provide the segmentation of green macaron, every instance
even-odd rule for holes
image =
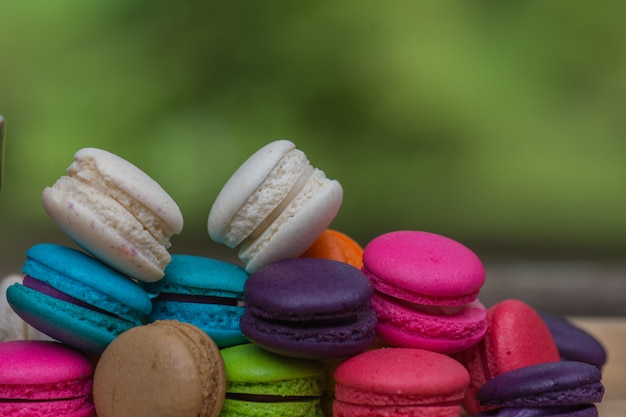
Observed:
[[[267,351],[253,344],[244,344],[220,350],[225,364],[227,379],[227,393],[220,417],[248,417],[255,416],[275,417],[290,416],[319,417],[323,416],[320,400],[324,391],[326,367],[325,362],[318,360],[287,357]]]

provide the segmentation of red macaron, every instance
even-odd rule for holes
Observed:
[[[487,331],[483,340],[477,345],[465,351],[452,355],[459,361],[464,364],[471,376],[471,381],[463,401],[463,406],[470,416],[486,409],[480,405],[476,397],[478,391],[485,382],[505,372],[531,365],[559,361],[560,357],[556,344],[548,328],[539,314],[529,305],[519,300],[509,299],[500,302],[489,308],[487,314]]]
[[[336,383],[333,410],[333,417],[358,417],[408,415],[447,417],[458,417],[461,412],[461,401],[470,380],[467,370],[459,363],[448,356],[434,352],[421,349],[403,348],[383,348],[365,352],[352,357],[339,364],[334,373]]]

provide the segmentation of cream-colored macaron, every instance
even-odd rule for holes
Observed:
[[[233,248],[240,245],[239,257],[246,265],[246,271],[252,272],[269,263],[301,256],[330,224],[338,212],[343,199],[343,190],[338,181],[327,178],[324,172],[312,166],[304,153],[288,140],[279,140],[267,144],[252,155],[242,164],[226,183],[213,204],[208,219],[208,232],[213,240]]]
[[[104,150],[93,148],[82,148],[74,154],[74,161],[67,169],[67,175],[58,179],[55,184],[43,191],[43,206],[50,217],[65,233],[84,249],[108,265],[140,281],[153,282],[163,278],[164,269],[171,260],[168,250],[172,235],[182,232],[183,216],[177,204],[161,186],[136,166],[116,155]]]

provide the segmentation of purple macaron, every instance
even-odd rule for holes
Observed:
[[[474,417],[598,417],[599,413],[597,407],[593,404],[582,404],[584,405],[566,406],[553,406],[541,407],[519,408],[502,408],[488,411],[476,414]]]
[[[600,342],[590,334],[585,331],[564,317],[544,312],[539,312],[540,315],[552,334],[558,349],[560,355],[563,360],[580,361],[589,363],[601,369],[607,361],[607,352]]]
[[[371,307],[373,290],[367,277],[358,269],[346,263],[320,258],[298,258],[268,265],[251,274],[244,287],[246,311],[240,320],[240,327],[245,337],[265,349],[287,356],[307,358],[336,358],[353,355],[366,349],[375,339],[376,314]]]
[[[552,407],[575,406],[600,402],[604,394],[604,387],[601,381],[602,375],[599,369],[593,365],[584,362],[572,361],[558,361],[527,366],[503,373],[486,382],[478,392],[477,397],[482,405],[493,407],[515,408]]]

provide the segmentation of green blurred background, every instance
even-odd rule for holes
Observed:
[[[63,174],[77,148],[91,146],[104,148],[130,160],[157,180],[179,204],[185,218],[184,232],[173,239],[172,251],[230,257],[234,255],[209,241],[205,223],[212,203],[225,181],[251,153],[273,139],[291,139],[315,165],[344,186],[344,205],[332,226],[347,233],[363,244],[378,234],[397,229],[418,229],[444,234],[467,244],[491,265],[542,260],[621,265],[626,253],[626,116],[626,30],[624,26],[626,2],[547,1],[323,1],[311,2],[106,0],[0,1],[0,112],[7,121],[6,166],[0,205],[2,272],[20,269],[26,248],[42,240],[68,242],[47,217],[40,203],[41,191]],[[623,275],[613,270],[611,283],[622,282]],[[581,288],[598,287],[591,275]]]

